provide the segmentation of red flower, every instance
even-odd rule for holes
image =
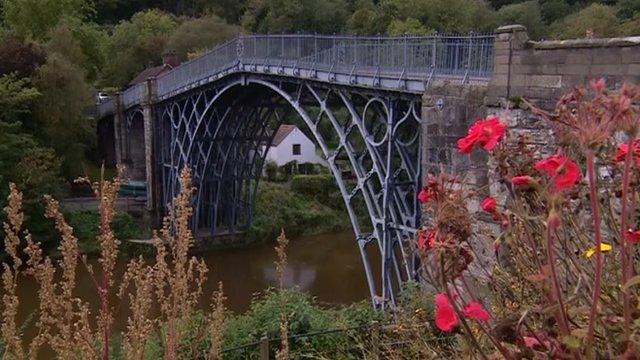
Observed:
[[[490,116],[485,119],[479,119],[469,128],[467,136],[458,140],[457,144],[460,152],[464,154],[469,154],[476,145],[483,147],[487,151],[494,149],[497,144],[505,133],[506,127],[497,116]]]
[[[570,188],[574,185],[581,179],[582,175],[580,167],[574,162],[565,156],[563,155],[554,155],[539,161],[535,165],[536,170],[546,172],[553,179],[556,190],[561,191]]]
[[[604,78],[599,78],[601,79],[593,79],[590,81],[590,85],[593,90],[597,92],[602,92],[605,88],[606,85],[605,82]]]
[[[613,161],[617,163],[624,162],[628,153],[628,144],[624,143],[619,145],[616,154],[613,158]],[[634,141],[632,146],[633,152],[633,160],[637,166],[640,166],[640,140]]]
[[[531,348],[541,345],[539,341],[534,337],[527,336],[523,336],[523,340],[526,347]]]
[[[483,305],[478,302],[471,302],[465,307],[464,312],[465,317],[479,321],[487,321],[490,319],[490,315],[483,306]]]
[[[632,244],[637,244],[639,241],[640,243],[640,230],[636,230],[628,229],[625,235],[626,238],[628,242]]]
[[[422,203],[425,203],[431,200],[435,197],[433,193],[425,188],[424,188],[419,192],[418,196],[418,200]]]
[[[481,206],[482,210],[489,213],[495,213],[497,204],[496,200],[492,197],[487,197],[482,201]]]
[[[418,239],[417,243],[418,249],[422,251],[426,251],[434,247],[436,238],[435,232],[434,232],[430,230],[425,230],[421,229],[419,230],[418,231]]]
[[[450,332],[456,328],[459,323],[459,319],[447,295],[443,293],[440,293],[435,296],[435,324],[441,331]]]
[[[516,176],[511,179],[511,183],[515,186],[521,186],[530,185],[532,182],[533,184],[533,178],[529,176]]]

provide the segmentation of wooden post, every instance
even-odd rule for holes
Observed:
[[[260,341],[260,359],[263,360],[269,360],[269,341],[267,336],[263,336]]]

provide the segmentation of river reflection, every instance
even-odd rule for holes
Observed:
[[[287,287],[297,286],[317,298],[320,302],[340,304],[348,304],[368,298],[368,290],[361,259],[353,234],[348,232],[345,233],[316,235],[292,240],[287,249],[288,262],[284,280]],[[271,286],[277,286],[278,281],[274,263],[277,257],[272,243],[241,249],[231,249],[202,255],[211,271],[206,291],[211,294],[218,281],[223,281],[228,301],[228,307],[236,312],[243,312],[247,310],[253,295]]]
[[[368,290],[361,259],[353,233],[352,232],[307,236],[291,240],[287,249],[288,263],[285,273],[285,283],[287,287],[297,286],[324,304],[348,304],[369,298]],[[208,279],[204,287],[201,308],[209,308],[211,295],[217,288],[218,281],[222,281],[227,299],[226,306],[236,313],[244,313],[249,307],[252,299],[268,288],[277,286],[278,282],[274,263],[276,255],[273,243],[249,246],[245,248],[221,250],[196,255],[205,261],[209,269]],[[23,321],[38,308],[37,293],[38,289],[32,278],[26,277],[19,280],[18,293],[20,300],[20,317]],[[94,285],[84,268],[80,264],[77,279],[76,295],[92,304],[92,313],[96,313],[99,307]],[[116,305],[114,331],[122,331],[126,326],[127,312],[128,305]],[[116,279],[120,279],[126,267],[125,260],[117,263]],[[35,329],[32,322],[26,329],[25,336],[28,340],[35,335]],[[99,265],[95,259],[90,261],[95,269]]]

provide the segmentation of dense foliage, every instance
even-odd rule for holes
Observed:
[[[258,191],[260,195],[256,200],[254,217],[252,225],[245,237],[248,242],[257,242],[270,241],[275,238],[282,228],[286,228],[289,236],[293,237],[303,235],[346,230],[350,228],[350,223],[345,215],[344,206],[334,179],[329,175],[297,176],[293,177],[291,184],[281,183],[261,182]],[[303,186],[298,185],[303,181],[312,178],[319,181],[310,181]]]

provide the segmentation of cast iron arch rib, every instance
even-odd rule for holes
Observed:
[[[420,186],[420,140],[419,96],[400,92],[374,91],[344,86],[333,86],[313,81],[295,81],[274,75],[228,76],[224,81],[208,84],[173,99],[164,100],[158,107],[158,168],[165,207],[179,191],[177,179],[181,168],[188,166],[192,168],[197,191],[194,201],[194,227],[197,232],[207,232],[212,235],[226,231],[235,231],[251,224],[253,205],[266,154],[271,144],[272,137],[283,119],[279,111],[282,107],[290,108],[303,120],[326,159],[345,203],[363,262],[371,297],[376,307],[395,306],[395,296],[402,282],[413,279],[416,259],[412,242],[419,220],[419,207],[414,196]],[[385,127],[381,138],[375,139],[366,128],[363,106],[368,111],[372,103],[383,110],[377,115]],[[367,213],[365,223],[356,208],[357,199],[362,199]],[[402,140],[398,136],[401,128],[407,127],[417,135]],[[370,260],[371,252],[380,252],[381,267],[373,267]],[[325,135],[331,135],[339,143],[335,149],[329,146]],[[347,113],[346,121],[339,121],[336,111]],[[319,125],[324,117],[331,125],[320,130]],[[359,152],[351,142],[354,138],[363,145]],[[341,154],[346,155],[344,160],[336,158]],[[345,165],[348,171],[343,174]]]

